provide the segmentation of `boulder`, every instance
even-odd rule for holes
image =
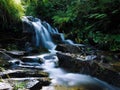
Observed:
[[[85,57],[82,56],[80,57],[81,56],[77,57],[79,55],[75,54],[65,53],[57,52],[57,54],[59,61],[59,65],[60,67],[64,67],[64,68],[68,69],[73,72],[77,72],[86,74],[90,74],[91,73],[90,69],[92,69],[92,67],[93,61],[91,60],[85,60]]]
[[[30,85],[29,89],[32,90],[39,90],[43,87],[41,86],[48,86],[50,84],[50,80],[46,78],[47,79],[40,80],[40,79],[33,82],[34,81],[30,82],[29,83],[29,87]]]
[[[120,74],[119,74],[120,72],[118,71],[116,71],[119,70],[117,65],[116,67],[117,67],[117,70],[113,67],[110,63],[105,63],[100,61],[102,60],[97,60],[97,58],[95,58],[92,60],[85,60],[85,55],[84,58],[79,56],[81,58],[77,58],[78,55],[76,54],[67,53],[57,52],[57,54],[59,61],[59,66],[64,68],[70,71],[84,74],[88,74],[94,77],[96,77],[100,79],[109,83],[110,84],[120,87]]]
[[[52,34],[53,41],[57,43],[63,43],[61,36],[61,34],[59,33],[55,33],[57,34]]]
[[[69,52],[70,53],[84,53],[85,46],[81,44],[72,45],[68,44],[58,44],[56,48],[57,51],[60,51],[65,53]]]

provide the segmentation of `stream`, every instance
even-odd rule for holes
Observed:
[[[108,83],[86,74],[74,73],[71,72],[61,67],[59,67],[59,60],[56,54],[57,51],[54,50],[57,44],[60,43],[68,44],[72,45],[76,45],[73,41],[69,40],[65,40],[64,36],[61,32],[60,34],[56,28],[52,28],[48,23],[37,18],[35,18],[31,16],[26,16],[24,17],[23,18],[23,31],[26,33],[30,33],[30,36],[28,40],[25,45],[25,49],[28,53],[29,52],[32,50],[32,47],[40,47],[48,49],[50,53],[47,53],[39,55],[34,55],[26,56],[26,58],[31,58],[35,59],[37,58],[41,58],[43,63],[39,63],[34,60],[34,62],[19,62],[21,63],[17,64],[17,67],[23,67],[27,68],[27,67],[31,68],[44,69],[42,70],[49,73],[49,78],[51,78],[51,84],[48,86],[43,86],[41,90],[120,90],[120,89],[113,86],[109,84]],[[14,67],[16,65],[13,65],[13,69]],[[56,40],[57,38],[57,42],[55,42]]]
[[[43,58],[41,59],[45,62],[44,63],[40,65],[41,64],[34,62],[36,63],[30,63],[30,62],[25,64],[27,67],[27,65],[29,66],[33,66],[37,68],[42,68],[44,71],[49,73],[49,77],[51,78],[51,84],[48,86],[43,86],[41,90],[120,90],[112,86],[107,83],[89,75],[82,74],[76,73],[72,73],[59,67],[59,61],[56,55],[57,54],[51,53],[47,53],[45,54],[33,56],[29,56],[26,58]],[[19,66],[22,67],[23,67],[21,63]]]

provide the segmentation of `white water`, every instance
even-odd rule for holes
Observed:
[[[52,49],[56,46],[52,40],[51,36],[49,32],[52,28],[50,28],[50,26],[46,28],[43,24],[40,19],[31,17],[32,16],[27,16],[29,17],[24,17],[23,20],[23,22],[25,22],[29,24],[30,26],[30,23],[32,28],[33,26],[32,30],[33,28],[33,32],[30,28],[27,29],[30,29],[26,32],[31,32],[35,34],[32,36],[33,40],[32,39],[32,44],[36,46],[36,47],[40,47],[40,46],[44,47],[48,49]],[[46,25],[48,25],[47,23]]]
[[[43,68],[44,70],[45,71],[49,73],[49,77],[53,80],[51,80],[51,85],[50,85],[52,88],[52,89],[49,87],[43,87],[43,89],[41,90],[63,90],[61,89],[57,89],[53,88],[53,87],[57,85],[58,87],[58,85],[63,86],[68,88],[73,87],[83,88],[83,87],[85,88],[81,90],[118,90],[120,89],[116,89],[112,86],[107,83],[89,75],[80,74],[76,73],[72,73],[68,72],[63,69],[59,67],[59,65],[58,61],[59,61],[56,55],[55,54],[47,53],[49,54],[44,54],[36,56],[32,56],[32,58],[37,57],[38,59],[38,57],[43,59],[44,63],[43,64],[39,66],[39,68]],[[31,63],[31,66],[34,66],[35,63]],[[73,89],[63,89],[65,90],[75,90]],[[36,67],[38,67],[37,65]]]
[[[41,64],[36,65],[36,63],[29,63],[28,66],[30,65],[31,66],[35,66],[39,68],[43,68],[44,70],[50,74],[50,76],[49,76],[52,80],[51,86],[60,85],[68,87],[73,87],[75,86],[87,88],[88,89],[81,89],[84,90],[117,90],[110,85],[105,82],[98,79],[90,76],[88,75],[78,74],[74,73],[70,73],[61,68],[57,67],[59,66],[58,61],[59,61],[56,55],[51,53],[49,54],[45,54],[37,56],[32,56],[34,57],[38,57],[43,59],[44,61],[44,62],[41,66]],[[41,22],[41,20],[37,18],[29,17],[24,17],[23,21],[30,24],[34,28],[33,33],[34,31],[35,35],[33,35],[33,40],[31,41],[35,43],[33,43],[36,47],[40,47],[41,46],[46,48],[52,51],[53,49],[54,51],[55,46],[56,46],[52,40],[52,38],[51,34],[59,34],[61,36],[61,40],[65,43],[71,44],[75,44],[70,40],[65,40],[64,36],[61,32],[60,34],[57,29],[53,29],[47,22]],[[48,89],[43,88],[42,90],[52,90],[47,88]],[[88,88],[92,88],[91,87],[95,89],[90,89]],[[31,32],[30,29],[29,31]],[[60,90],[59,88],[58,90]],[[65,88],[64,90],[66,90]],[[67,90],[69,90],[68,88]],[[73,88],[72,90],[74,90]]]
[[[44,21],[42,22],[40,19],[32,17],[33,16],[27,16],[22,18],[23,22],[24,23],[29,25],[29,27],[25,27],[27,26],[23,24],[23,26],[26,32],[32,32],[33,33],[32,40],[32,44],[37,47],[40,47],[41,46],[46,48],[50,50],[53,50],[56,46],[57,45],[53,42],[52,38],[53,40],[52,35],[55,34],[59,34],[62,42],[64,43],[73,44],[74,44],[73,41],[69,40],[65,40],[64,36],[61,32],[60,34],[56,28],[55,29],[51,27],[48,23]],[[30,27],[32,28],[29,28]],[[27,29],[29,30],[26,30]]]

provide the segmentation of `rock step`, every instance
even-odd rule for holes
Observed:
[[[29,77],[48,77],[48,73],[46,72],[41,71],[37,70],[6,70],[1,72],[0,71],[0,76],[3,78],[16,78]]]
[[[13,90],[13,88],[9,83],[1,82],[0,83],[0,90]]]

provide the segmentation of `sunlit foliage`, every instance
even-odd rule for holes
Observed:
[[[1,30],[5,31],[7,29],[12,29],[16,26],[12,26],[15,24],[21,21],[22,16],[24,15],[24,11],[25,11],[22,5],[20,0],[0,0],[0,20]]]
[[[22,5],[21,6],[21,1],[19,0],[0,0],[0,10],[2,14],[3,15],[0,15],[3,19],[8,18],[19,20],[24,14],[24,9]]]

